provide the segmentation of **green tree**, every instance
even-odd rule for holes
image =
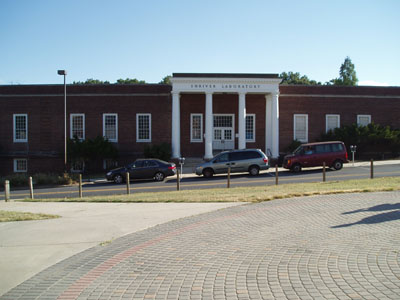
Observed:
[[[96,79],[89,78],[88,80],[87,78],[87,80],[83,82],[79,81],[74,81],[73,84],[81,84],[79,85],[88,84],[110,84],[110,82],[108,81],[103,81]]]
[[[121,78],[116,81],[116,84],[143,84],[147,83],[143,80],[139,80],[135,78],[129,78],[123,79]]]
[[[171,85],[171,81],[170,81],[172,77],[171,75],[168,75],[164,77],[163,78],[159,83],[160,84],[166,84]]]
[[[314,80],[310,80],[306,75],[302,75],[298,72],[282,72],[279,76],[279,78],[282,78],[282,84],[288,84],[307,85],[321,85],[321,82],[318,82]]]
[[[358,79],[356,75],[355,67],[350,58],[346,57],[343,63],[340,68],[339,74],[340,74],[339,78],[332,79],[328,84],[339,85],[349,86],[353,86],[357,85],[358,81]]]

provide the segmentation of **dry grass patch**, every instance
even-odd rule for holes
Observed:
[[[61,216],[46,214],[39,214],[35,213],[23,212],[8,211],[0,210],[0,222],[24,221],[33,220],[40,220],[58,218]]]

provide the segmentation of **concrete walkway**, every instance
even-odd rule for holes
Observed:
[[[2,299],[217,299],[400,299],[400,192],[344,194],[276,200],[255,204],[245,204],[173,221],[119,238],[104,246],[96,246],[63,261],[38,274],[4,295]],[[98,219],[106,222],[108,215],[97,215]],[[52,225],[48,220],[47,227]]]

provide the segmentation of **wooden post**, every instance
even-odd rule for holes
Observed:
[[[327,181],[326,180],[326,164],[327,163],[323,162],[323,182]]]
[[[278,166],[276,163],[275,168],[275,184],[278,185],[279,179],[278,170]]]
[[[177,191],[180,191],[180,181],[179,170],[177,167],[176,171],[177,179]]]
[[[29,183],[30,195],[30,199],[34,199],[33,188],[33,184],[32,177],[29,177]]]
[[[227,188],[230,188],[230,178],[231,168],[232,167],[228,166],[228,170],[227,183]]]
[[[374,170],[373,159],[371,159],[370,166],[370,179],[373,179],[374,177]]]
[[[79,198],[82,198],[83,194],[82,196],[82,174],[79,174]]]
[[[130,175],[128,171],[126,174],[127,193],[129,196],[130,194]]]
[[[5,184],[4,182],[5,188],[5,202],[8,202],[10,199],[10,185],[9,180],[5,180]]]

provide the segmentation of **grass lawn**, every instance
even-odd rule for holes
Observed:
[[[43,214],[39,214],[26,212],[22,212],[8,211],[0,210],[0,222],[24,221],[33,220],[40,220],[58,218],[61,217],[56,215]]]
[[[243,187],[194,190],[186,190],[170,192],[135,193],[133,188],[130,195],[100,196],[77,198],[30,199],[26,199],[23,201],[60,202],[154,202],[197,202],[258,202],[284,198],[341,193],[366,192],[389,191],[400,190],[400,177],[388,177],[384,178],[368,179],[323,182],[287,184],[251,187]]]

